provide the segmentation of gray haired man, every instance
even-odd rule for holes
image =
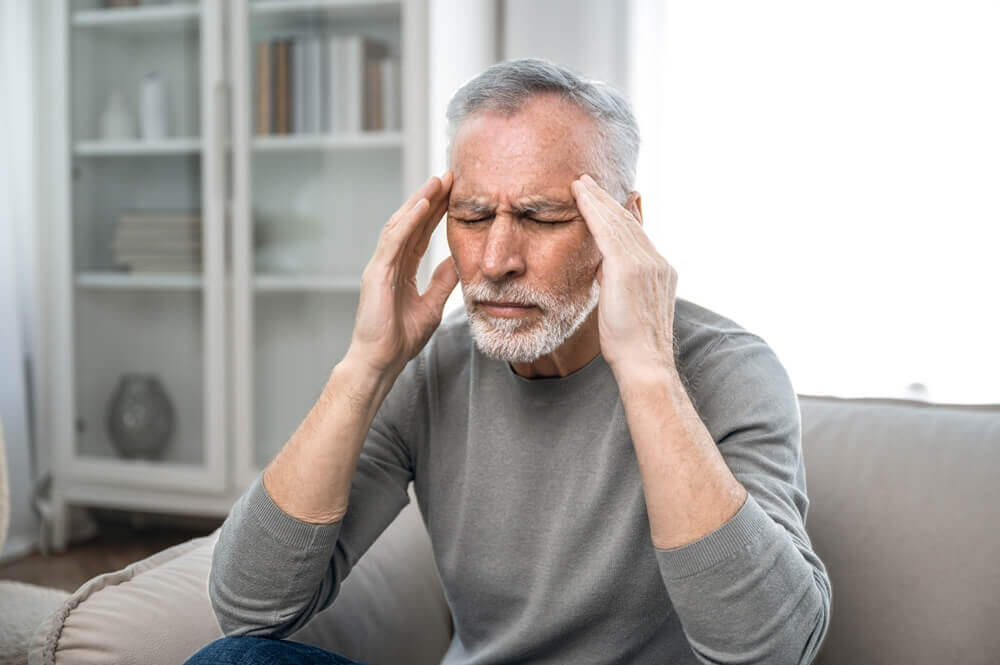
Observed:
[[[802,663],[809,663],[818,651],[830,622],[831,586],[824,565],[814,552],[804,526],[807,504],[798,401],[786,371],[764,340],[717,313],[675,296],[678,273],[648,240],[634,179],[640,135],[628,104],[616,91],[547,61],[528,59],[494,64],[459,90],[449,104],[448,172],[425,183],[387,222],[365,274],[351,344],[317,402],[291,438],[235,506],[221,529],[210,579],[212,605],[227,637],[202,649],[188,663],[227,662],[352,662],[342,656],[282,640],[331,603],[358,558],[407,503],[411,480],[430,536],[455,628],[443,665],[534,663]],[[433,231],[446,211],[449,256],[438,265],[424,294],[419,294],[414,276]],[[441,321],[445,300],[460,281],[465,307]]]

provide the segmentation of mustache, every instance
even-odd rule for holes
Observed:
[[[491,301],[512,303],[527,306],[547,306],[550,299],[547,295],[534,290],[523,285],[513,282],[496,283],[492,282],[479,282],[463,285],[463,292],[467,302],[487,300]]]

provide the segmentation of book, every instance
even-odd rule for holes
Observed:
[[[191,272],[200,266],[202,249],[200,212],[188,210],[126,210],[119,214],[110,245],[113,264],[138,272],[156,271],[161,272]]]
[[[272,49],[274,56],[273,67],[273,108],[272,133],[282,135],[291,133],[291,120],[290,109],[291,103],[290,84],[291,80],[290,53],[291,40],[282,39],[272,42]]]
[[[306,113],[307,120],[306,131],[310,133],[319,133],[325,131],[326,125],[324,121],[326,115],[324,101],[326,96],[324,92],[323,59],[324,40],[316,34],[307,38],[305,42],[305,74],[307,90],[305,103],[309,106]]]
[[[370,75],[367,63],[388,56],[388,47],[386,43],[366,35],[354,34],[332,37],[330,42],[332,54],[330,59],[333,70],[332,77],[334,85],[330,92],[335,110],[333,116],[337,132],[358,132],[374,124],[371,117],[374,113],[366,108],[378,97],[378,91],[370,88],[379,86],[378,81]]]
[[[307,93],[306,76],[306,64],[305,55],[306,37],[297,37],[292,42],[291,52],[292,68],[292,131],[296,134],[302,134],[307,132],[306,113],[306,97]]]
[[[256,93],[255,97],[256,119],[255,130],[257,135],[267,135],[271,133],[271,50],[269,41],[258,41],[255,47],[255,74]]]
[[[131,209],[120,212],[118,219],[119,223],[128,225],[139,224],[169,224],[177,226],[186,225],[201,225],[201,212],[184,210],[137,210]]]
[[[364,36],[361,41],[362,54],[361,59],[363,69],[368,73],[365,81],[366,89],[363,94],[368,101],[368,107],[361,109],[362,114],[369,118],[367,129],[379,132],[385,128],[382,116],[381,85],[381,61],[389,55],[388,43]]]
[[[201,248],[201,238],[176,238],[148,236],[134,236],[116,235],[111,241],[111,248],[117,252],[134,252],[145,253],[162,251],[167,252],[190,252]]]
[[[368,60],[364,62],[365,70],[365,83],[364,88],[365,102],[363,106],[364,119],[362,128],[366,131],[377,131],[382,129],[381,104],[381,68],[379,60]]]
[[[193,226],[186,227],[167,224],[146,224],[142,226],[119,226],[115,232],[115,237],[142,239],[153,238],[163,238],[180,240],[184,239],[188,240],[201,238],[201,228]]]
[[[340,89],[343,51],[343,40],[336,36],[332,36],[326,39],[325,57],[326,101],[325,107],[326,113],[326,121],[325,130],[331,132],[338,132],[343,131],[343,124],[346,111],[344,106],[346,98]]]
[[[119,263],[133,273],[160,273],[164,272],[173,273],[201,273],[201,261],[135,258]]]
[[[381,66],[380,73],[381,99],[383,126],[385,130],[402,130],[401,87],[401,69],[399,59],[392,56],[386,56],[379,61]]]

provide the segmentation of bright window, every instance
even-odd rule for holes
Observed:
[[[826,2],[776,1],[633,0],[629,87],[643,136],[638,179],[646,225],[658,248],[679,273],[678,295],[728,316],[765,339],[779,355],[799,393],[891,397],[922,396],[943,402],[1000,402],[1000,16],[1000,2],[884,0]]]

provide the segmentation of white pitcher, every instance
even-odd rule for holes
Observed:
[[[167,117],[166,82],[164,77],[158,70],[147,73],[143,78],[140,87],[140,119],[141,135],[144,140],[157,140],[164,139],[168,136]]]
[[[111,92],[106,106],[100,117],[100,138],[107,141],[125,140],[134,139],[136,134],[134,118],[129,114],[122,92],[116,89]]]

